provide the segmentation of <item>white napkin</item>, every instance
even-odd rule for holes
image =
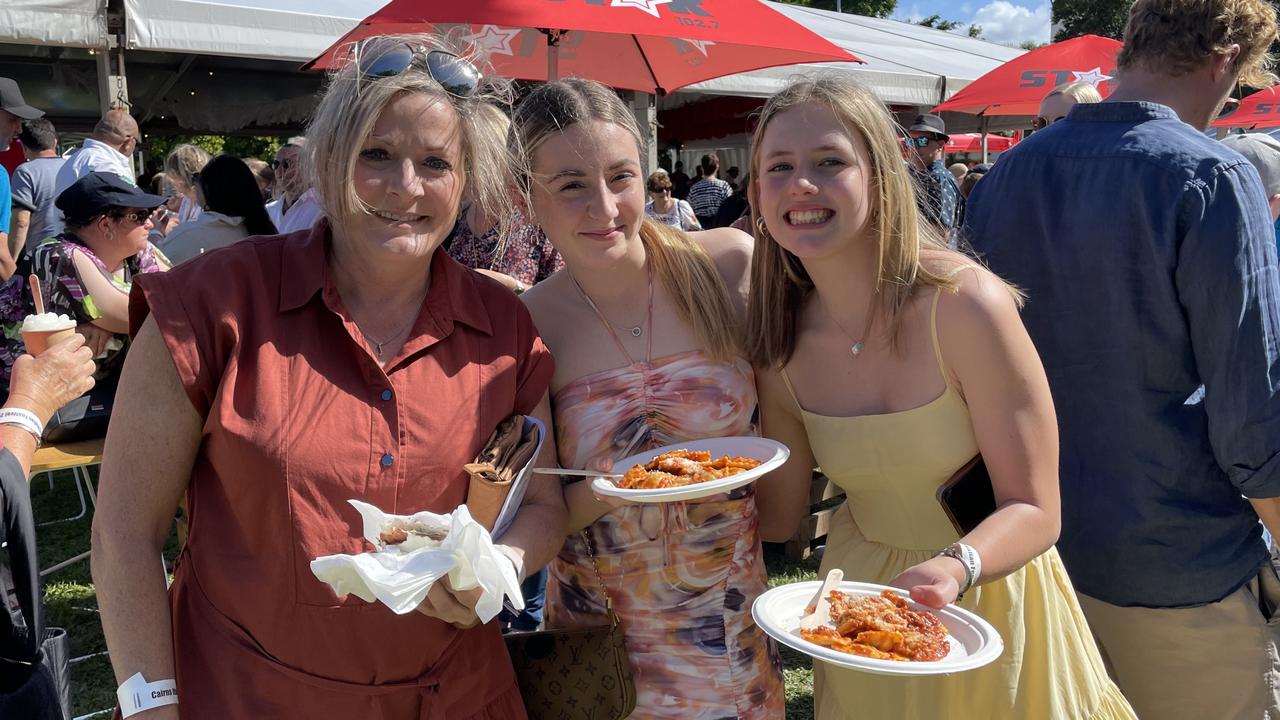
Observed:
[[[504,593],[518,611],[525,606],[513,561],[495,547],[488,531],[473,519],[464,504],[451,514],[439,515],[423,512],[410,516],[390,515],[371,505],[353,499],[348,502],[360,512],[363,520],[363,536],[376,546],[381,530],[390,519],[410,520],[449,528],[448,536],[439,543],[402,552],[396,545],[379,551],[354,555],[340,554],[316,558],[311,563],[312,572],[317,578],[331,586],[337,595],[353,594],[368,602],[379,600],[397,614],[406,614],[419,606],[437,579],[447,576],[452,587],[459,592],[482,587],[482,595],[475,609],[482,624],[491,621],[502,610]]]

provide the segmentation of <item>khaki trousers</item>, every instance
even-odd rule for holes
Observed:
[[[1217,603],[1199,607],[1159,609],[1114,606],[1078,593],[1078,597],[1108,669],[1141,720],[1280,720],[1280,657],[1276,648],[1280,642],[1280,579],[1269,561],[1248,584]]]

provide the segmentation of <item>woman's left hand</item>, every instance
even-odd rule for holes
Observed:
[[[891,586],[908,590],[912,600],[926,606],[937,609],[956,601],[964,573],[964,567],[953,558],[943,556],[933,558],[909,568],[890,581]]]
[[[482,588],[478,587],[467,591],[456,591],[451,586],[447,576],[437,581],[417,609],[421,613],[441,620],[463,629],[472,627],[480,622],[474,608],[482,595]]]

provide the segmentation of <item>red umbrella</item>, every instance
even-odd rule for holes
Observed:
[[[945,153],[981,152],[981,133],[963,133],[952,135],[944,148]],[[987,150],[991,152],[999,152],[1010,149],[1015,142],[1013,138],[990,134],[987,138]]]
[[[1083,80],[1093,83],[1105,98],[1113,88],[1111,81],[1115,74],[1115,58],[1122,44],[1118,41],[1093,35],[1085,35],[1030,51],[999,66],[974,81],[932,111],[951,111],[977,115],[1036,115],[1041,101],[1050,90],[1063,83]]]
[[[1256,92],[1240,100],[1236,109],[1213,123],[1213,127],[1228,128],[1261,128],[1280,127],[1280,86],[1273,87]]]
[[[392,0],[304,67],[324,69],[343,62],[351,42],[373,35],[428,31],[460,31],[461,38],[487,53],[495,71],[502,76],[533,80],[572,76],[594,79],[612,87],[662,94],[708,79],[771,66],[834,61],[862,61],[757,0]],[[548,52],[549,41],[558,52]]]

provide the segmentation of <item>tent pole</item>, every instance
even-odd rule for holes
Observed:
[[[980,119],[981,145],[981,162],[985,164],[988,160],[988,119],[984,114]]]

